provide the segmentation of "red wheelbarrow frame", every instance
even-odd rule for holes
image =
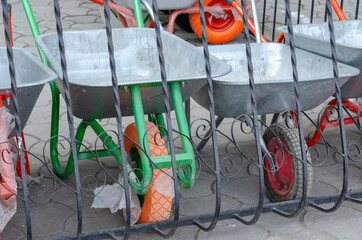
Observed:
[[[320,129],[321,132],[322,132],[327,128],[335,127],[339,126],[339,122],[330,121],[329,119],[331,111],[334,109],[337,104],[337,100],[333,98],[333,100],[329,102],[327,107],[324,111],[321,119],[319,123]],[[362,120],[362,116],[360,112],[360,107],[346,99],[342,99],[342,103],[347,109],[356,114],[358,115],[354,117],[349,117],[344,119],[344,124],[347,125],[354,124],[357,122],[361,122]],[[337,15],[340,21],[344,21],[347,20],[344,14],[337,1],[338,0],[331,0],[331,5],[332,3],[333,8]],[[313,146],[318,142],[321,137],[321,133],[320,133],[317,128],[315,131],[311,140],[307,141],[307,146],[309,147]]]
[[[306,142],[308,147],[314,146],[321,138],[321,134],[325,129],[333,127],[338,127],[340,123],[337,121],[329,120],[330,115],[332,110],[337,106],[337,100],[333,98],[328,104],[322,115],[322,117],[319,122],[320,130],[315,130],[313,136],[310,140]],[[349,110],[358,115],[354,117],[349,117],[344,119],[344,124],[347,125],[354,124],[357,122],[362,122],[362,117],[360,107],[350,101],[346,99],[342,99],[342,104]],[[344,21],[347,20],[341,8],[336,0],[331,0],[331,4],[340,21]],[[284,39],[284,35],[282,32],[277,39],[277,43],[281,43]],[[292,115],[294,119],[294,115],[292,114]],[[296,119],[293,120],[296,122]]]

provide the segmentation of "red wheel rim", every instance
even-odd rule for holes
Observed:
[[[225,12],[224,17],[225,18],[218,18],[208,12],[205,13],[207,27],[211,30],[221,32],[226,30],[232,26],[234,24],[235,20],[233,14],[229,11],[230,12]],[[221,0],[215,0],[211,2],[210,2],[208,6],[210,7],[213,6],[218,6],[220,7],[229,6],[228,4]]]
[[[267,175],[269,182],[271,186],[276,193],[281,196],[285,196],[289,194],[293,186],[294,178],[294,173],[292,159],[289,153],[284,149],[285,147],[287,150],[286,144],[282,140],[278,141],[276,137],[274,137],[269,140],[267,147],[268,151],[275,154],[274,156],[276,159],[275,168],[279,170],[273,173],[269,162],[268,159],[265,159],[265,165],[268,170]],[[280,146],[281,141],[284,147],[282,150]],[[284,155],[284,161],[283,158],[283,153]]]

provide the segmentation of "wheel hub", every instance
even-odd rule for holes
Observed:
[[[231,11],[225,13],[219,17],[217,17],[211,13],[210,12],[206,12],[205,14],[207,27],[214,31],[220,31],[220,32],[224,31],[229,28],[234,24],[235,20],[234,16],[233,15]],[[217,7],[215,6],[222,7],[229,6],[228,4],[221,0],[214,0],[207,6],[212,7]]]
[[[274,154],[273,162],[269,162],[269,161],[266,157],[265,161],[265,165],[267,169],[267,176],[271,186],[276,193],[281,196],[285,196],[289,194],[293,186],[294,180],[294,173],[292,159],[289,153],[284,149],[287,149],[286,145],[280,138],[280,142],[278,140],[275,136],[268,141],[267,147],[268,151]],[[285,148],[281,148],[280,143],[282,143]]]

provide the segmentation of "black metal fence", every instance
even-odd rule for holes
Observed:
[[[66,144],[70,146],[66,155],[72,155],[75,181],[63,180],[56,175],[47,161],[48,156],[37,157],[22,147],[21,141],[17,150],[21,165],[22,188],[17,195],[18,202],[24,205],[27,238],[32,240],[32,211],[31,206],[48,202],[55,196],[57,186],[66,186],[69,191],[74,193],[77,209],[77,235],[64,237],[60,239],[116,239],[122,237],[126,239],[133,233],[154,231],[166,238],[173,236],[177,227],[195,225],[203,231],[212,231],[219,221],[234,218],[247,225],[255,224],[263,213],[272,212],[286,218],[296,217],[307,205],[323,212],[331,212],[337,210],[345,200],[361,203],[362,191],[348,188],[348,175],[349,162],[359,162],[361,158],[361,143],[352,141],[346,133],[345,121],[347,117],[359,134],[361,130],[360,118],[362,109],[357,106],[358,110],[353,113],[342,99],[336,49],[336,43],[332,17],[333,12],[330,1],[326,1],[326,7],[324,20],[328,21],[328,29],[332,61],[330,66],[333,73],[333,80],[329,83],[335,87],[335,104],[324,107],[319,114],[317,121],[304,110],[293,31],[293,18],[291,4],[297,1],[263,1],[262,32],[266,33],[267,22],[266,11],[274,11],[270,35],[265,36],[274,42],[278,25],[277,16],[285,15],[290,53],[289,57],[292,64],[292,92],[295,108],[281,113],[275,113],[272,121],[267,121],[265,116],[259,118],[258,99],[256,92],[258,82],[254,80],[255,72],[252,60],[253,54],[247,21],[247,15],[243,15],[246,60],[250,94],[246,96],[234,96],[242,101],[248,98],[251,103],[250,110],[251,114],[235,117],[231,125],[230,134],[217,128],[220,123],[215,116],[214,86],[211,75],[210,55],[205,26],[204,8],[200,6],[203,49],[210,118],[196,119],[190,124],[190,137],[183,135],[173,125],[171,117],[171,103],[164,58],[160,25],[158,18],[157,1],[152,0],[155,17],[155,44],[158,53],[166,119],[166,124],[157,126],[163,131],[165,143],[154,136],[154,141],[157,146],[167,146],[171,158],[172,172],[165,174],[173,180],[172,188],[175,194],[170,220],[143,224],[131,225],[130,190],[136,190],[130,179],[133,174],[145,174],[137,166],[132,169],[125,168],[119,172],[123,175],[124,183],[118,183],[125,191],[126,206],[125,225],[115,229],[90,232],[84,232],[82,228],[85,217],[82,213],[82,196],[94,196],[93,190],[107,181],[99,183],[93,176],[81,176],[78,164],[77,146],[83,144],[76,141],[71,102],[71,98],[65,50],[69,47],[64,44],[61,14],[58,0],[54,0],[58,42],[62,74],[61,79],[67,110],[70,137],[56,136],[65,140],[58,148],[64,148]],[[196,159],[197,168],[190,171],[201,171],[202,166],[215,178],[215,202],[209,204],[214,206],[215,211],[190,217],[181,217],[180,212],[180,174],[182,166],[177,165],[176,159],[175,136],[180,135],[192,144]],[[222,193],[221,179],[233,179],[245,166],[246,161],[254,165],[258,179],[258,189],[249,190],[257,192],[257,205],[221,211]],[[115,148],[106,150],[120,152],[123,166],[127,165],[124,138],[132,141],[146,156],[148,151],[123,132],[122,114],[120,104],[113,44],[108,1],[104,0],[104,5],[108,50],[112,75],[111,79],[116,112],[117,128],[112,139],[116,141]],[[312,167],[321,167],[333,158],[343,163],[340,192],[338,194],[314,197],[310,196],[312,184]],[[278,186],[279,190],[273,188],[272,178],[280,171],[288,155],[292,159],[298,179],[293,188],[293,195],[281,202],[270,202],[265,197],[265,191],[269,192],[270,198],[276,201],[284,199],[277,194],[283,191],[283,186]],[[8,23],[7,0],[2,0],[3,14],[9,63],[17,138],[21,139],[21,123],[18,109],[16,75]],[[25,170],[24,152],[43,163],[52,182],[52,190],[46,189],[43,184],[34,182],[28,185]],[[321,137],[322,145],[308,147],[305,142],[305,128],[306,124],[312,124]],[[301,15],[309,16],[309,21],[314,23],[314,0],[312,0],[310,10],[305,11],[300,7],[303,1],[299,0],[297,4],[297,14],[296,23],[301,23]],[[324,134],[320,124],[322,117],[328,123],[339,128],[338,141],[335,135],[330,140],[328,135]],[[226,140],[237,152],[232,156],[221,156],[218,150],[221,146],[218,140],[221,136]],[[212,138],[212,160],[207,160],[203,151],[198,151],[197,143]],[[106,177],[114,183],[118,182],[104,166],[100,158],[102,154],[96,149],[88,149],[93,155]],[[251,155],[240,142],[243,137],[253,136],[255,150]],[[265,148],[266,135],[275,139],[275,147],[283,149],[281,153]],[[110,138],[102,138],[103,132],[96,139],[106,145]],[[158,170],[151,160],[151,156],[147,156],[153,171]],[[359,0],[357,0],[354,18],[358,18]],[[246,13],[246,1],[242,0],[241,9]],[[325,203],[332,203],[328,209],[321,206]],[[289,140],[298,147],[292,149],[292,145],[288,145]],[[274,8],[267,8],[269,2],[274,3]],[[203,0],[199,0],[199,4],[203,7]],[[340,4],[343,9],[344,4],[342,0]],[[292,133],[293,139],[287,139]],[[59,149],[58,154],[64,156]],[[149,128],[144,137],[150,132]],[[4,150],[3,155],[9,153]]]

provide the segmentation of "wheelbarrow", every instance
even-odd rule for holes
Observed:
[[[13,52],[15,67],[17,86],[17,94],[19,105],[19,110],[22,129],[24,127],[45,84],[56,79],[57,75],[51,70],[45,66],[34,56],[24,49],[20,48],[13,48]],[[15,136],[15,131],[5,133],[6,131],[6,122],[4,118],[0,119],[1,129],[5,131],[0,134],[4,140],[0,144],[1,155],[0,162],[0,204],[3,203],[9,208],[16,203],[15,197],[13,200],[9,199],[16,194],[16,187],[15,174],[10,154],[12,145],[7,139]],[[5,107],[9,109],[9,113],[13,115],[13,107],[11,89],[11,83],[9,71],[9,65],[7,57],[7,51],[5,47],[0,47],[0,71],[1,75],[0,90],[0,108]]]
[[[240,16],[234,11],[232,7],[222,0],[204,0],[206,19],[206,29],[208,38],[208,42],[217,44],[229,42],[238,36],[243,31],[243,25]],[[186,25],[190,24],[192,31],[201,38],[201,28],[198,1],[194,0],[176,1],[178,0],[157,0],[159,10],[172,10],[173,12],[170,17],[167,31],[173,32],[174,25],[177,17],[181,18],[182,25]],[[129,9],[134,10],[133,4],[133,0],[113,0],[110,4],[111,9],[113,9],[117,15],[117,17],[122,23],[124,27],[128,26],[125,20],[124,16],[128,17],[132,19],[124,9]],[[151,8],[152,1],[148,0],[142,0],[142,10],[146,11],[151,14],[151,18],[148,18],[149,14],[144,18],[145,22],[148,19],[152,20],[152,6]],[[102,5],[104,1],[100,0],[90,0]],[[184,19],[187,15],[184,14],[189,14],[188,19]],[[115,4],[120,8],[116,8]],[[150,26],[154,26],[152,22]]]
[[[262,115],[287,112],[296,110],[293,80],[289,46],[276,43],[253,43],[251,47],[254,70],[255,91],[257,102],[258,114]],[[269,152],[277,156],[275,167],[279,165],[279,169],[272,169],[272,164],[265,160],[265,184],[268,195],[272,201],[282,201],[301,198],[303,183],[303,174],[298,129],[289,127],[284,122],[271,125],[265,132],[264,137],[263,151],[266,155]],[[246,55],[246,49],[244,44],[233,45],[213,46],[209,47],[210,54],[219,58],[231,65],[233,69],[231,73],[213,79],[215,106],[215,113],[218,117],[217,121],[219,125],[224,118],[236,118],[242,115],[252,114]],[[331,60],[296,48],[296,54],[298,65],[300,96],[302,110],[309,110],[321,104],[336,91],[331,83],[334,74],[330,70]],[[339,68],[341,85],[345,84],[349,78],[359,74],[359,69],[340,63]],[[207,97],[207,89],[203,86],[192,98],[198,103],[208,110]],[[313,175],[312,166],[308,164],[308,179],[307,194],[311,193]],[[199,145],[200,150],[206,143],[207,139],[203,139]],[[279,140],[286,149],[281,153]],[[281,139],[277,140],[276,135]]]
[[[139,28],[124,28],[113,30],[114,51],[117,67],[121,111],[123,116],[135,116],[135,122],[126,128],[125,133],[130,139],[125,138],[125,149],[132,160],[143,173],[138,180],[130,179],[131,185],[139,195],[144,195],[142,212],[138,222],[142,223],[168,219],[171,209],[172,198],[161,194],[154,189],[154,183],[164,172],[171,167],[171,158],[155,124],[164,126],[162,114],[164,110],[163,94],[160,76],[160,67],[158,63],[158,52],[156,46],[156,37],[153,29]],[[86,127],[91,127],[96,134],[103,140],[109,150],[102,150],[102,156],[114,156],[121,167],[132,170],[132,166],[122,166],[120,150],[115,150],[116,144],[106,139],[108,135],[95,119],[116,117],[113,95],[106,34],[105,30],[89,30],[85,31],[64,32],[64,38],[65,46],[73,46],[66,49],[65,55],[68,63],[68,72],[72,102],[74,116],[83,119],[78,128],[76,135],[77,142],[82,143]],[[182,103],[203,86],[206,82],[203,55],[201,51],[192,45],[167,32],[162,31],[162,38],[168,81],[175,111],[183,147],[183,154],[176,154],[177,166],[184,165],[192,176],[185,176],[180,167],[180,185],[185,188],[193,187],[196,175],[195,160],[192,144],[188,139],[189,131]],[[57,35],[53,33],[39,36],[35,39],[55,71],[62,76],[57,39]],[[54,170],[61,177],[68,177],[73,169],[71,156],[65,170],[61,169],[54,144],[50,149],[53,153],[51,158]],[[229,65],[214,57],[210,59],[214,78],[228,73],[232,70]],[[77,144],[78,159],[87,159],[95,157],[89,152],[79,152],[80,144]],[[155,122],[145,122],[144,114],[156,114]],[[64,94],[62,84],[58,82],[59,91]],[[138,141],[148,135],[148,142]],[[161,128],[160,132],[164,134]]]
[[[257,43],[251,45],[252,59],[254,71],[255,91],[258,112],[266,121],[266,114],[275,114],[284,113],[287,120],[293,116],[293,112],[297,107],[295,103],[293,74],[290,59],[290,51],[289,46],[273,43],[267,43],[258,29],[258,24],[255,24]],[[260,139],[262,151],[266,155],[264,169],[266,190],[271,200],[276,202],[301,198],[303,191],[303,172],[301,150],[298,129],[290,127],[288,123],[273,123],[268,129],[262,128],[264,139]],[[250,92],[248,71],[246,55],[246,45],[242,45],[218,46],[211,46],[209,50],[211,54],[229,63],[234,68],[231,73],[222,77],[213,79],[215,106],[215,113],[218,117],[216,121],[218,127],[225,117],[238,118],[243,115],[252,115],[252,104],[250,98]],[[335,89],[331,82],[334,77],[328,66],[332,66],[332,61],[328,59],[296,48],[297,67],[300,93],[301,110],[309,110],[319,105],[334,93]],[[345,84],[348,79],[359,74],[359,69],[343,64],[339,64],[340,78],[340,85]],[[192,97],[204,108],[208,108],[207,101],[207,89],[204,87]],[[311,194],[313,173],[312,166],[307,164],[307,195]],[[210,130],[198,145],[198,150],[202,149],[211,135]],[[242,16],[241,7],[234,1],[233,5]],[[257,12],[253,7],[254,20],[258,23]],[[255,2],[251,1],[255,7]]]
[[[334,26],[336,45],[337,60],[341,62],[355,67],[361,70],[362,66],[362,20],[346,20],[344,15],[337,2],[333,0],[332,4],[341,21],[334,21]],[[301,24],[293,27],[295,43],[296,47],[300,48],[319,55],[331,58],[328,22],[323,23]],[[341,91],[342,103],[347,109],[356,114],[359,114],[359,106],[357,106],[348,100],[350,98],[358,98],[362,96],[362,76],[360,73],[359,75],[352,77],[347,83],[342,86]],[[327,120],[327,116],[336,104],[337,102],[335,99],[328,103],[328,107],[325,110],[319,123],[320,129],[322,132],[327,128],[338,126],[340,124]],[[317,143],[321,136],[320,132],[316,130],[312,138],[307,142],[308,146],[312,146]],[[356,117],[345,118],[344,123],[347,124],[355,124],[361,116],[354,116]],[[281,27],[277,30],[288,36],[286,27]],[[285,38],[288,42],[288,37]]]

